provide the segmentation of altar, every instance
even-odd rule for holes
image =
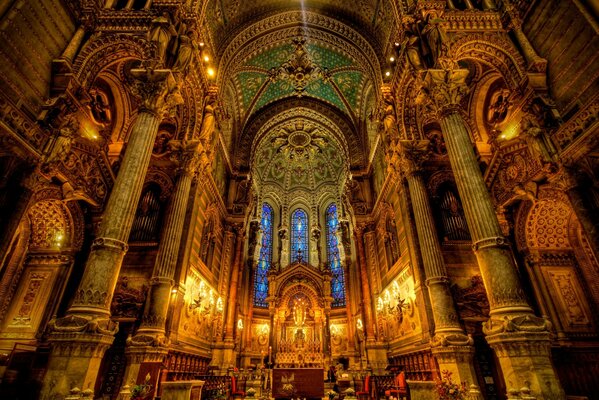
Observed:
[[[274,368],[273,375],[272,396],[276,399],[289,399],[293,398],[312,399],[322,399],[324,395],[324,383],[325,377],[323,368]]]

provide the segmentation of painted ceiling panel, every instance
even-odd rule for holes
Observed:
[[[301,60],[308,62],[309,66],[330,75],[352,109],[357,111],[359,90],[363,80],[362,72],[346,70],[350,68],[357,68],[356,63],[346,55],[320,44],[307,42],[303,47],[289,43],[267,49],[243,62],[237,75],[244,110],[246,110],[254,104],[249,113],[253,113],[270,103],[279,99],[300,94],[322,100],[338,108],[346,114],[350,113],[343,100],[329,82],[325,81],[321,78],[313,78],[307,83],[303,92],[298,92],[293,80],[288,75],[284,78],[277,77],[267,84],[265,90],[260,93],[258,99],[254,99],[263,83],[268,79],[270,74],[295,60],[300,60],[302,49],[307,53],[307,58]],[[248,69],[258,69],[248,73]],[[294,68],[294,73],[300,69]]]

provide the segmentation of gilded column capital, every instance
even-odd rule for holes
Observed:
[[[192,176],[199,172],[209,164],[205,149],[203,147],[200,140],[182,140],[171,140],[168,144],[170,151],[170,159],[178,164],[178,172],[188,176]]]
[[[467,84],[466,79],[469,73],[468,69],[455,69],[451,70],[439,69],[429,69],[424,72],[424,76],[421,80],[422,85],[421,90],[421,101],[428,101],[431,105],[436,114],[440,117],[446,114],[458,111],[461,107],[461,100],[468,94],[470,89]]]
[[[151,113],[160,118],[173,114],[176,110],[176,106],[183,103],[183,98],[180,92],[180,88],[171,71],[167,69],[137,68],[139,69],[133,69],[129,72],[130,78],[128,84],[129,89],[131,93],[138,101],[140,105],[140,109]]]

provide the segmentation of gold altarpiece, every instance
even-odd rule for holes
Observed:
[[[268,277],[269,283],[269,294],[268,300],[271,323],[271,343],[273,343],[273,361],[276,367],[286,368],[293,367],[299,368],[310,367],[322,368],[330,360],[329,331],[329,322],[332,298],[330,286],[331,276],[329,271],[320,269],[303,262],[295,262],[280,270],[270,272]]]

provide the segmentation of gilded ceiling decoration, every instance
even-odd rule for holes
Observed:
[[[360,95],[367,81],[356,62],[338,49],[333,49],[315,41],[299,37],[274,47],[265,49],[260,53],[253,55],[244,62],[235,76],[235,86],[241,100],[241,109],[248,115],[277,100],[292,96],[305,96],[315,98],[332,105],[350,116],[359,106]]]
[[[258,146],[253,165],[261,185],[274,184],[287,192],[294,191],[298,189],[306,189],[314,194],[320,188],[324,186],[338,186],[339,182],[343,182],[342,176],[345,170],[343,152],[341,147],[325,128],[306,119],[296,118],[272,129],[269,135],[263,138]]]

